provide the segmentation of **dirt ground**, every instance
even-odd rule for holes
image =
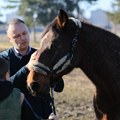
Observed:
[[[95,90],[95,88],[91,81],[86,77],[80,69],[75,69],[70,73],[68,74],[63,77],[65,84],[64,91],[61,93],[55,93],[55,104],[57,116],[59,117],[59,120],[95,120],[95,115],[93,107],[93,97]]]

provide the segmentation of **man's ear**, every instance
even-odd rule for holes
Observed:
[[[11,43],[11,38],[10,40],[9,36],[7,36],[8,41]]]
[[[66,24],[68,20],[68,16],[66,12],[64,10],[60,10],[58,15],[56,19],[57,26],[61,28],[65,27]]]

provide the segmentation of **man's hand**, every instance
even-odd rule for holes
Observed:
[[[38,51],[35,51],[31,56],[29,61],[27,65],[25,66],[27,67],[29,71],[33,68],[33,64],[35,63],[37,59],[37,55]]]

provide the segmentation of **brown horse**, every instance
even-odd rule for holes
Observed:
[[[59,14],[46,28],[42,35],[40,42],[40,47],[38,56],[38,60],[35,65],[33,70],[29,74],[28,78],[27,83],[33,93],[48,93],[50,89],[47,89],[51,83],[57,82],[58,78],[59,78],[73,70],[75,68],[80,68],[90,79],[96,87],[96,93],[94,97],[94,107],[96,115],[98,120],[120,120],[120,38],[114,34],[110,32],[82,21],[80,21],[74,18],[69,18],[66,12],[62,10],[60,10]]]

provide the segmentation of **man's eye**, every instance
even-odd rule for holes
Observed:
[[[22,35],[26,35],[28,33],[24,32],[23,31]]]
[[[21,35],[16,35],[12,38],[19,38],[20,36]]]

